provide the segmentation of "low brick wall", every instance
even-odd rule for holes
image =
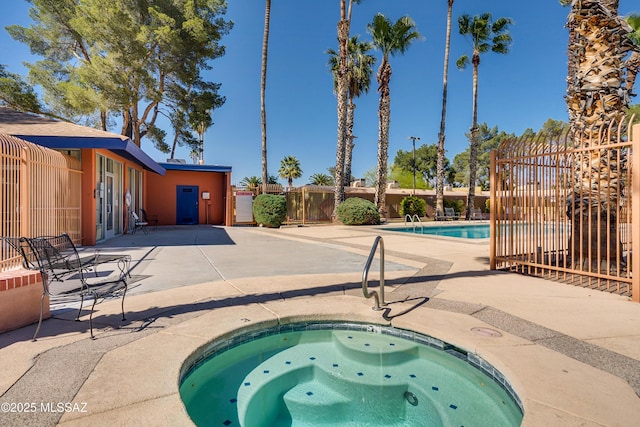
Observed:
[[[0,272],[0,333],[16,329],[37,322],[39,318],[42,293],[43,290],[41,276],[39,272],[21,269]],[[43,319],[50,318],[49,300],[47,296],[45,303]]]

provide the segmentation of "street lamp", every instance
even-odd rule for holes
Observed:
[[[415,147],[415,141],[420,139],[419,137],[411,136],[409,136],[408,139],[412,140],[413,148],[413,195],[415,195],[416,187],[416,168]]]

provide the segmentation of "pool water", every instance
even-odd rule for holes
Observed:
[[[485,373],[488,365],[485,361],[436,339],[416,334],[416,340],[405,339],[388,333],[414,334],[394,329],[368,326],[369,330],[337,329],[334,323],[330,329],[307,329],[264,336],[224,350],[189,368],[181,381],[180,394],[190,416],[196,425],[231,426],[418,426],[422,427],[461,426],[520,426],[522,419],[522,409],[512,398],[515,394],[501,374],[501,385]]]
[[[444,236],[459,238],[474,239],[485,239],[490,237],[490,224],[478,224],[476,225],[465,225],[437,226],[412,227],[390,228],[384,228],[388,231],[407,232],[411,233]]]

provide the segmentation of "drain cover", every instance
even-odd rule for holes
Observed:
[[[492,337],[501,337],[502,335],[500,332],[493,329],[482,327],[474,327],[470,330],[478,335]]]

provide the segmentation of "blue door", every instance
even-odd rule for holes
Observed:
[[[198,202],[199,186],[177,186],[177,203],[176,224],[181,225],[191,225],[199,223],[198,210]]]

